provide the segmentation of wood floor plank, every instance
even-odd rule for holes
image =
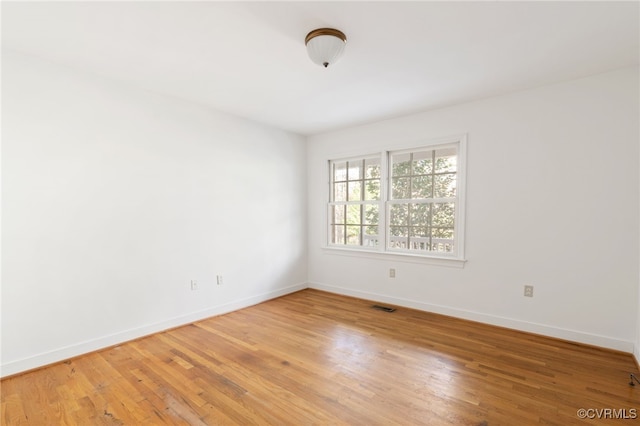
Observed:
[[[626,415],[640,415],[640,387],[628,386],[629,373],[639,373],[631,355],[404,308],[389,313],[371,309],[372,302],[314,290],[305,290],[267,302],[6,379],[1,381],[1,425],[404,425],[519,425],[628,424],[617,418],[580,419],[578,409],[625,410]]]

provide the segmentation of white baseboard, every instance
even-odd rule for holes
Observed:
[[[630,354],[634,353],[634,342],[611,338],[610,337],[555,327],[503,317],[438,305],[420,302],[373,293],[318,283],[309,283],[309,288],[380,302],[385,302],[391,304],[454,317],[498,326],[528,332],[580,343],[626,352]],[[640,358],[638,347],[635,351],[636,360]]]
[[[13,375],[52,364],[129,341],[208,318],[245,308],[259,303],[307,288],[307,283],[290,286],[247,298],[234,301],[156,323],[135,328],[57,349],[0,365],[0,378]]]

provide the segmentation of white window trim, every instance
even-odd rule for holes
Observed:
[[[349,256],[353,257],[396,262],[400,262],[441,266],[463,268],[467,261],[466,259],[462,259],[451,257],[447,257],[432,255],[416,254],[401,252],[393,252],[354,247],[345,247],[326,245],[328,246],[322,247],[323,253],[328,255]]]
[[[398,261],[463,268],[466,262],[465,253],[466,191],[467,150],[467,135],[463,134],[450,137],[421,141],[408,148],[404,147],[397,149],[385,150],[374,154],[370,153],[359,155],[353,153],[338,159],[345,160],[377,157],[381,158],[381,172],[379,212],[379,223],[384,223],[384,232],[379,232],[379,239],[380,243],[378,248],[334,245],[330,244],[329,212],[330,208],[325,208],[324,225],[326,232],[323,250],[324,254],[369,258],[380,260]],[[419,253],[407,250],[388,250],[386,238],[388,233],[387,212],[390,202],[388,194],[389,188],[389,176],[388,172],[390,153],[410,152],[414,150],[423,148],[434,149],[456,143],[458,146],[457,190],[455,239],[456,243],[456,253],[452,255],[445,255],[433,253]],[[331,176],[330,165],[325,168],[327,174],[325,204],[328,207],[331,199]],[[325,164],[331,164],[328,159]]]

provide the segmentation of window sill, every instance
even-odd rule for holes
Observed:
[[[348,256],[362,258],[367,258],[377,260],[383,260],[430,265],[460,268],[464,268],[465,264],[467,260],[457,258],[419,255],[408,253],[400,253],[376,251],[352,248],[343,248],[330,246],[326,246],[322,248],[323,253],[329,255]]]

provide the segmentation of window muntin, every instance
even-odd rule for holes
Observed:
[[[328,238],[329,246],[426,257],[463,259],[463,197],[465,140],[461,139],[450,139],[444,144],[427,146],[414,149],[384,152],[377,155],[329,161],[330,171],[329,233]]]

